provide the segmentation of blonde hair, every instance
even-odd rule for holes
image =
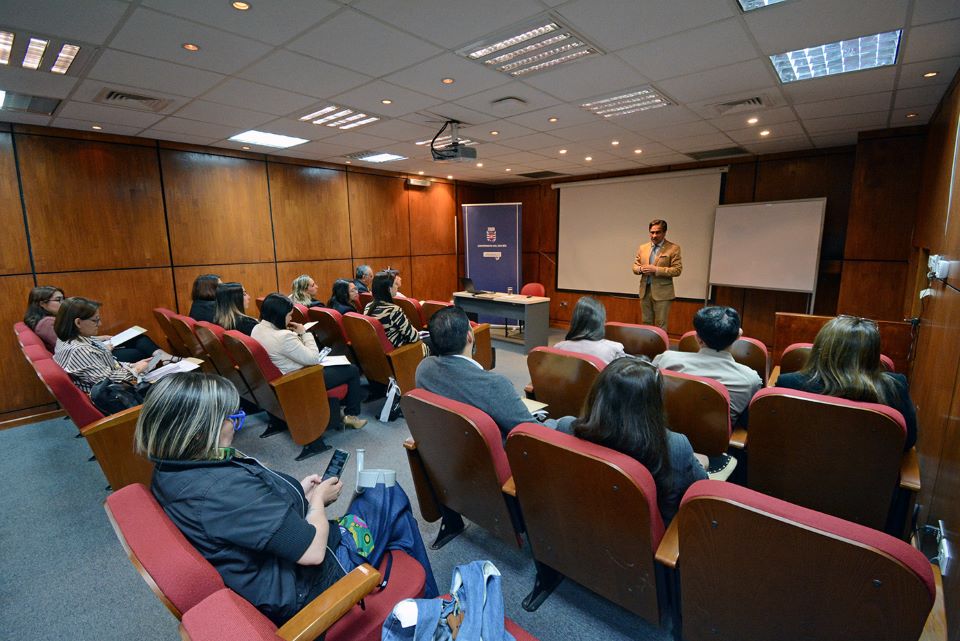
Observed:
[[[239,396],[237,390],[229,380],[217,375],[190,372],[171,375],[163,378],[153,386],[144,403],[136,426],[135,437],[135,448],[138,453],[153,459],[170,460],[208,460],[217,458],[221,431],[224,421],[239,408]]]
[[[849,400],[889,404],[895,396],[892,378],[883,371],[880,359],[880,334],[876,323],[872,320],[849,316],[839,316],[827,322],[817,334],[807,364],[799,373],[809,378],[814,385],[821,387],[825,395],[844,398]]]
[[[303,305],[309,305],[313,300],[311,296],[306,292],[312,279],[309,275],[303,274],[294,279],[292,285],[292,291],[290,298],[293,302]]]

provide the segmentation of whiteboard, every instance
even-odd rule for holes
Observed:
[[[718,206],[716,210],[709,278],[711,285],[717,285],[814,293],[816,288],[822,232],[825,213],[826,198]]]
[[[664,219],[668,222],[667,239],[681,246],[683,271],[674,281],[677,297],[703,300],[706,296],[713,219],[719,199],[723,167],[704,170],[651,174],[619,178],[555,184],[554,188],[560,189],[557,286],[561,289],[637,295],[640,277],[631,272],[638,247],[649,240],[648,223],[653,219]]]

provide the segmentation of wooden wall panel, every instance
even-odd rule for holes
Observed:
[[[905,287],[908,279],[908,263],[893,261],[886,262],[872,261],[844,261],[837,312],[880,320],[889,320],[898,321],[904,318],[903,304]]]
[[[34,284],[32,275],[1,276],[0,279],[0,347],[0,380],[4,381],[3,394],[0,394],[0,413],[44,405],[54,401],[23,355],[13,330],[14,323],[22,321],[28,295]]]
[[[403,178],[354,173],[348,173],[348,184],[352,248],[354,256],[385,257],[410,255],[410,230],[408,198]]]
[[[398,270],[401,278],[401,283],[400,292],[408,296],[413,296],[412,292],[416,288],[415,275],[412,271],[410,256],[394,256],[390,257],[359,257],[354,259],[354,266],[362,264],[369,264],[376,273],[389,267],[389,268]]]
[[[521,258],[522,280],[524,284],[532,282],[541,282],[539,268],[540,254],[535,252],[523,252]]]
[[[558,252],[559,196],[559,190],[554,189],[548,184],[541,185],[539,224],[540,228],[539,250],[548,253],[554,253]]]
[[[14,152],[12,134],[2,133],[0,137],[0,227],[3,231],[0,235],[0,274],[28,274],[32,272],[30,262]]]
[[[152,312],[153,308],[162,306],[172,308],[175,303],[171,270],[167,268],[153,268],[37,274],[38,281],[62,287],[68,296],[82,296],[103,302],[101,333],[113,334],[126,329],[133,325],[139,325],[148,329],[150,337],[159,345],[163,344],[164,335],[155,320]]]
[[[757,163],[755,162],[731,164],[725,178],[723,196],[721,200],[721,204],[736,204],[754,202]]]
[[[277,261],[306,260],[349,259],[351,254],[350,241],[350,217],[348,208],[346,172],[329,169],[271,162],[266,165],[268,169]]]
[[[173,260],[174,265],[211,265],[273,261],[274,255],[265,163],[259,161],[208,154],[164,149],[160,151]]]
[[[457,258],[455,254],[448,254],[444,255],[416,256],[411,257],[411,265],[414,288],[404,288],[404,293],[420,300],[452,300],[452,292],[460,290],[457,275]]]
[[[47,272],[170,265],[158,166],[154,148],[17,134],[16,140],[35,267],[38,272]]]
[[[333,282],[340,278],[352,280],[354,268],[351,260],[345,259],[343,260],[311,261],[281,262],[277,264],[277,269],[279,284],[279,291],[285,294],[290,294],[293,280],[301,274],[306,274],[312,277],[320,288],[316,298],[325,301],[331,296]]]
[[[251,304],[245,313],[257,317],[257,311],[254,300],[258,297],[267,295],[278,290],[275,263],[268,263],[233,264],[223,265],[207,265],[191,267],[174,267],[174,273],[176,280],[176,299],[180,313],[186,315],[189,311],[191,304],[191,292],[194,279],[199,275],[209,273],[214,273],[220,276],[223,282],[240,282],[251,296]]]
[[[857,149],[844,253],[844,260],[868,260],[907,261],[910,253],[912,232],[915,223],[925,137],[911,128],[912,135],[897,134],[898,130],[889,130],[884,137],[861,136]]]
[[[960,119],[960,90],[955,77],[952,90],[945,95],[940,107],[940,112],[929,122],[923,165],[923,175],[918,202],[918,218],[914,236],[914,246],[930,248],[941,239],[944,227],[944,214],[947,210],[951,197],[952,172],[958,132],[957,124]]]
[[[417,255],[452,254],[456,253],[456,233],[455,222],[457,214],[455,186],[447,183],[434,183],[430,188],[408,188],[411,253]]]
[[[542,217],[540,193],[540,184],[531,184],[520,186],[508,186],[497,189],[493,202],[504,203],[513,203],[518,202],[522,204],[521,213],[521,236],[522,252],[535,251],[540,250],[540,235],[542,224]]]

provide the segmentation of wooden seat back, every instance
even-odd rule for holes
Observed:
[[[381,323],[377,319],[359,314],[349,313],[342,317],[344,330],[350,342],[362,370],[367,378],[386,385],[393,374],[392,368],[387,358],[387,353],[393,351],[393,346],[387,339]]]
[[[536,347],[527,355],[527,363],[535,395],[537,400],[548,404],[547,410],[552,417],[579,416],[590,389],[605,364],[602,360],[590,355],[575,353],[548,347]]]
[[[919,638],[937,593],[929,562],[916,548],[885,534],[731,484],[717,481],[699,481],[686,492],[677,517],[682,638],[692,641],[727,639],[745,641],[782,640],[786,641],[866,639],[888,641],[914,641]]]
[[[450,301],[424,300],[421,306],[421,311],[423,318],[425,324],[429,323],[430,318],[439,310],[453,305]]]
[[[897,411],[884,405],[858,402],[771,386],[757,393],[750,405],[748,487],[769,495],[876,529],[884,529],[894,491],[897,487],[906,434],[904,417]]]
[[[219,326],[205,321],[198,321],[194,328],[194,333],[202,346],[206,354],[219,373],[233,383],[242,397],[256,405],[256,400],[250,388],[233,359],[223,345],[222,338],[226,330]]]
[[[313,335],[319,347],[330,347],[334,354],[347,356],[353,358],[352,352],[349,346],[349,342],[344,331],[341,314],[335,310],[322,307],[310,307],[308,311],[308,321],[317,323],[309,330]]]
[[[657,355],[666,351],[669,347],[669,337],[663,329],[654,326],[616,322],[606,322],[605,327],[605,338],[622,343],[627,354],[638,356],[645,356],[651,360]]]
[[[134,438],[137,422],[143,406],[136,406],[106,417],[82,428],[81,433],[85,438],[112,490],[117,490],[135,483],[150,484],[155,466],[152,462],[135,451]]]
[[[372,292],[358,292],[359,299],[361,312],[365,309],[368,304],[373,300]]]
[[[294,303],[291,320],[294,322],[302,324],[307,323],[309,319],[308,307],[302,304]]]
[[[175,314],[168,319],[174,331],[180,338],[181,342],[187,347],[190,356],[200,359],[203,361],[200,367],[203,372],[210,373],[217,373],[222,375],[211,359],[205,348],[199,340],[194,331],[197,322],[191,317]]]
[[[153,309],[153,314],[157,322],[164,334],[173,354],[185,357],[192,356],[191,350],[187,346],[180,337],[179,333],[173,329],[170,319],[177,314],[166,308],[159,307]]]
[[[412,326],[418,330],[425,329],[425,321],[422,312],[420,303],[415,299],[404,297],[397,297],[393,300],[400,308]]]
[[[697,338],[695,329],[686,332],[682,335],[678,344],[678,350],[682,352],[694,353],[699,351],[700,347]]]
[[[716,456],[726,453],[730,443],[731,429],[729,392],[723,385],[714,379],[661,369],[663,380],[664,407],[670,429],[687,436],[695,452],[709,456]]]
[[[51,358],[31,362],[38,376],[49,391],[78,428],[80,429],[105,417],[94,405],[88,395],[75,385],[66,371],[62,369],[58,363]]]
[[[643,465],[629,456],[551,429],[539,424],[522,424],[511,431],[505,447],[534,559],[654,624],[659,620],[659,601],[654,554],[665,529],[657,505],[656,487],[653,478]]]
[[[794,343],[785,347],[781,356],[780,367],[780,374],[795,372],[803,369],[806,365],[810,355],[813,345],[812,343]],[[886,371],[895,372],[895,365],[893,360],[887,355],[881,353],[880,358],[881,365]]]
[[[729,348],[732,355],[735,361],[752,369],[757,373],[761,380],[763,385],[766,385],[769,375],[769,355],[766,346],[760,341],[751,337],[741,336]]]

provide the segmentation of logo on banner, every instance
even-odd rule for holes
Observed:
[[[487,242],[494,242],[497,240],[497,236],[496,227],[490,226],[492,227],[487,227],[486,232],[486,238]]]

